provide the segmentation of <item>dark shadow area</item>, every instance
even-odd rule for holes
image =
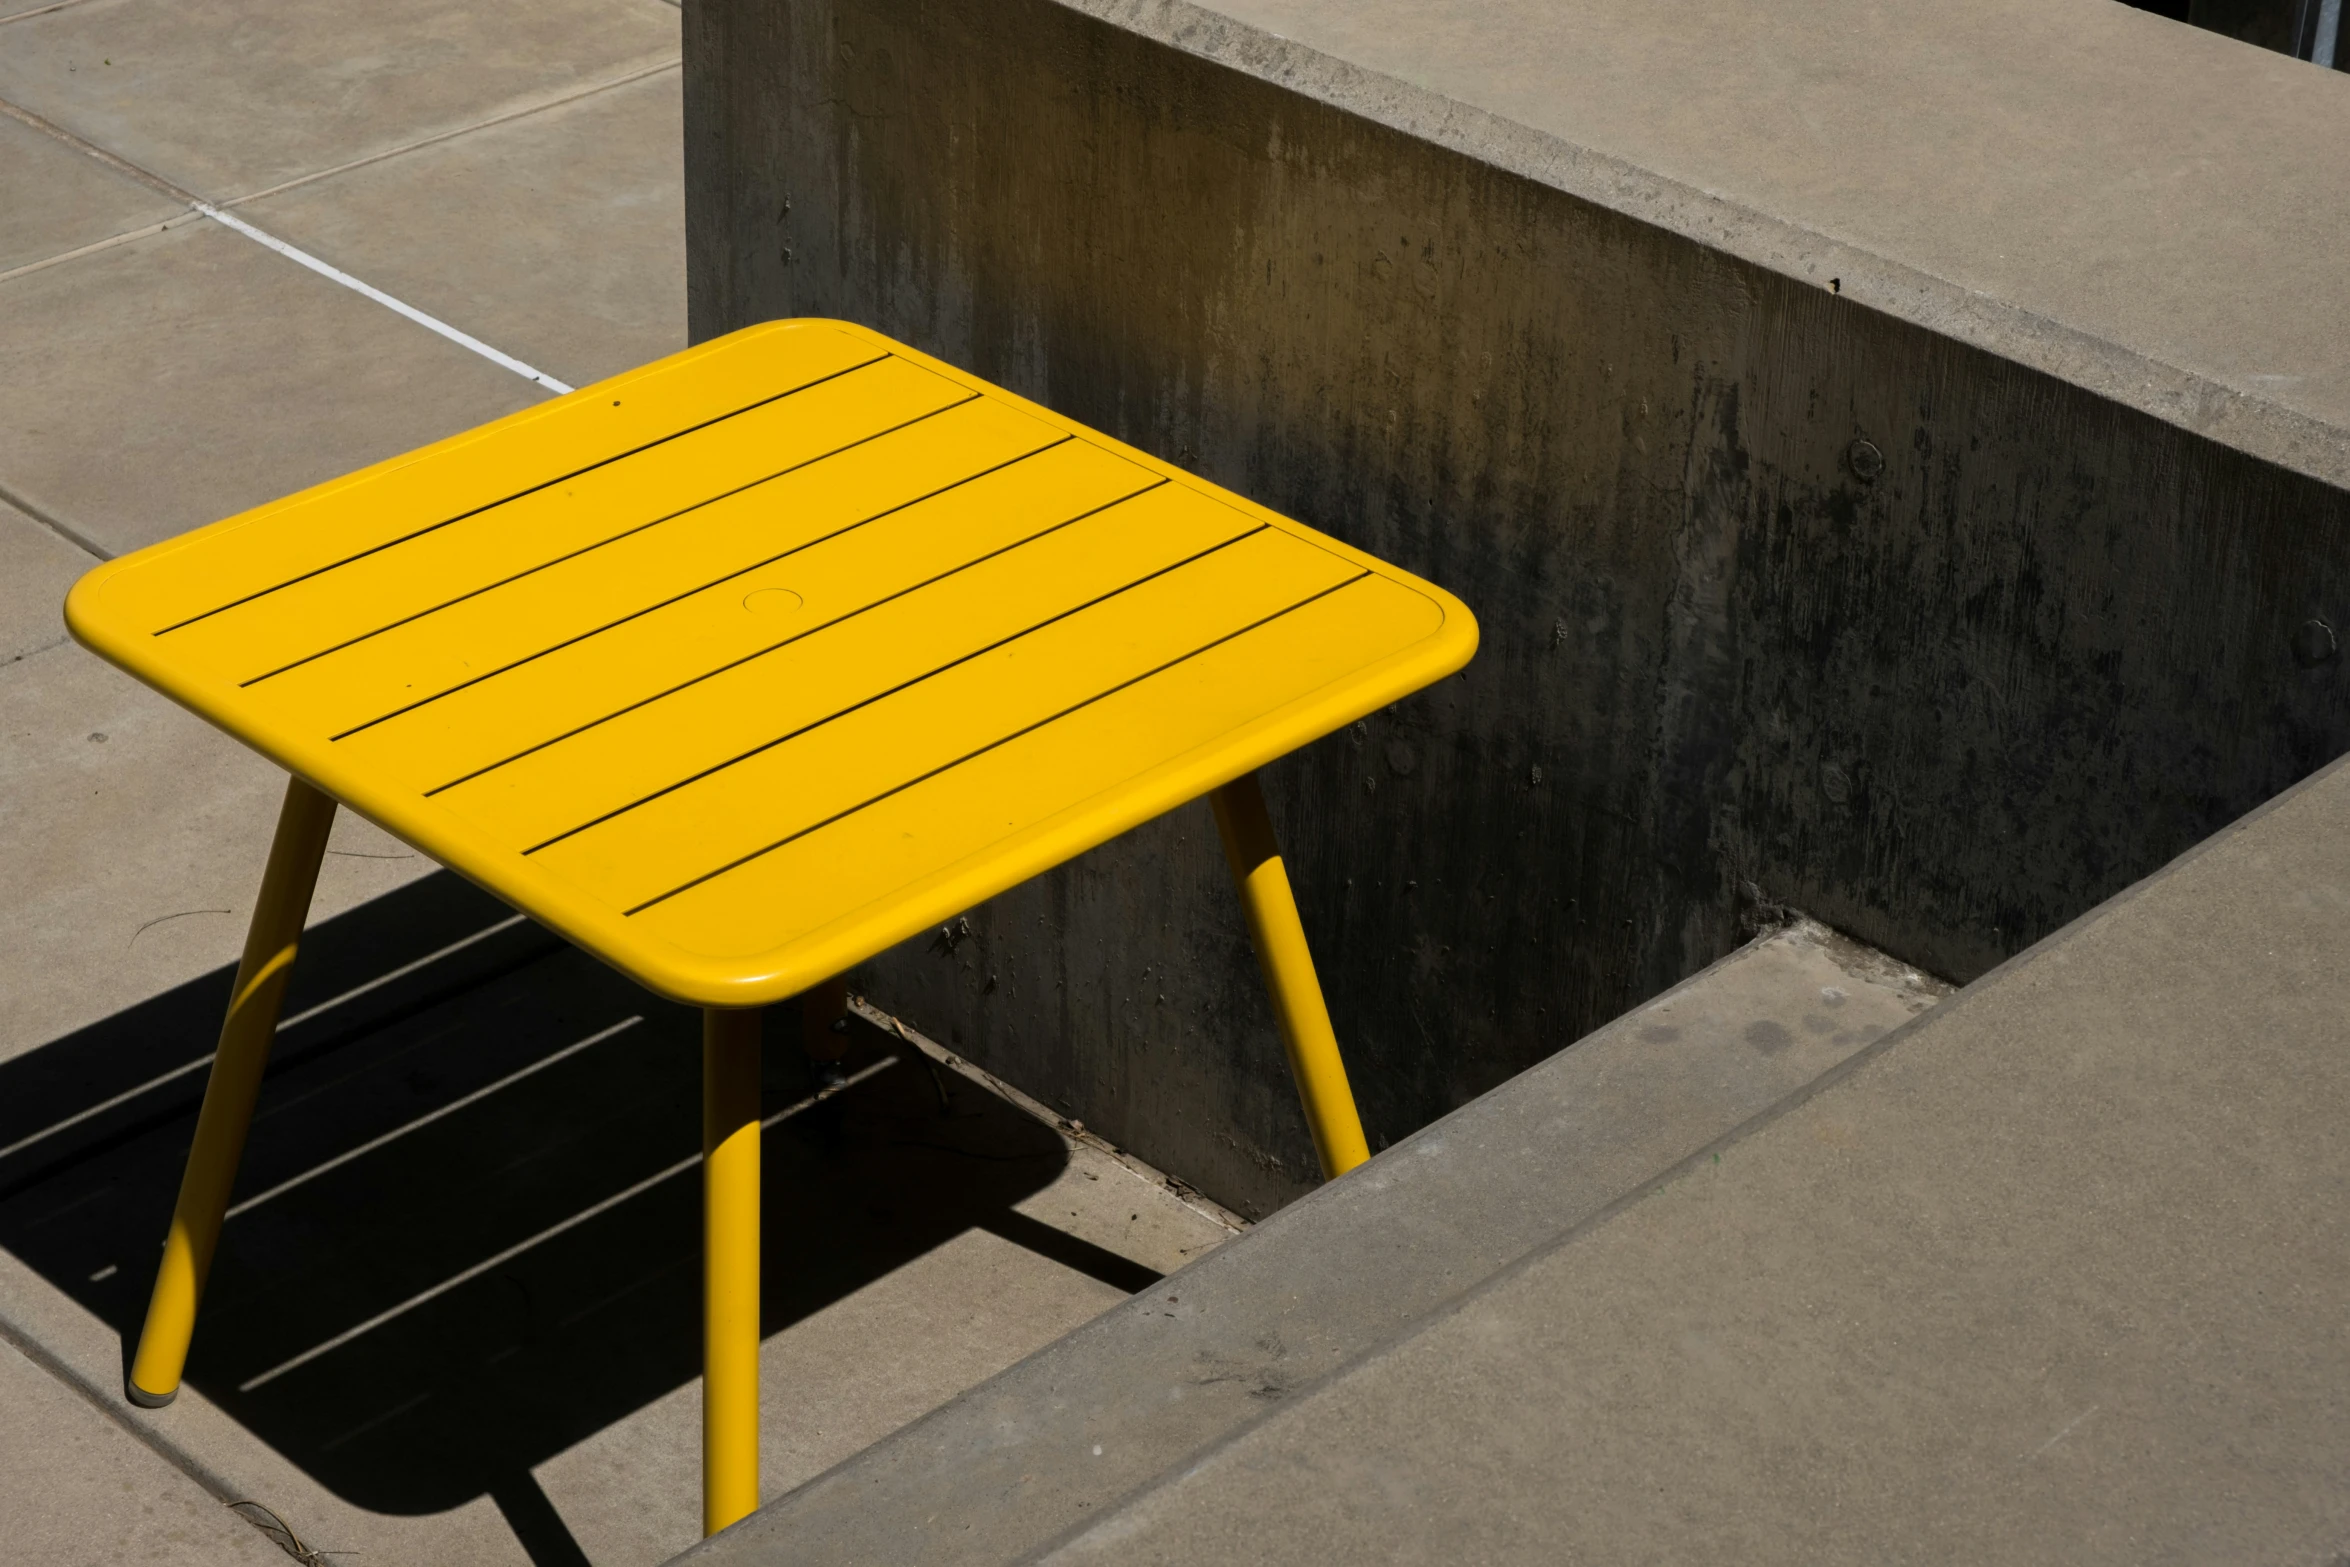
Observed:
[[[581,1559],[530,1469],[699,1375],[699,1015],[653,996],[444,873],[320,925],[307,936],[195,1339],[188,1381],[352,1503],[395,1514],[440,1511],[487,1493],[540,1564]],[[1066,1166],[1057,1133],[964,1079],[938,1080],[909,1045],[857,1024],[846,1086],[817,1102],[782,1008],[767,1053],[765,1330],[775,1332],[975,1226],[1131,1291],[1155,1273],[1011,1211]],[[224,969],[0,1066],[0,1243],[125,1335],[126,1356],[143,1312],[230,978]]]
[[[2329,28],[2325,22],[2326,0],[2121,0],[2124,4],[2264,48],[2335,69],[2350,69],[2350,50],[2341,47],[2339,25]]]

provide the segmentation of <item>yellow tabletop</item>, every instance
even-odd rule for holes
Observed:
[[[82,642],[364,815],[655,989],[697,1005],[750,1006],[780,999],[1463,666],[1476,647],[1474,618],[1443,590],[877,334],[844,323],[803,319],[752,328],[94,569],[71,592],[66,619]]]

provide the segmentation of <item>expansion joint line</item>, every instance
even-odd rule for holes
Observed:
[[[193,211],[385,307],[512,372],[560,394],[572,391],[573,387],[360,280],[297,247],[205,202],[190,202]]]
[[[227,228],[505,368],[558,394],[570,392],[573,387],[386,293],[160,177],[15,104],[0,99],[0,113],[62,143],[182,205],[195,214]]]

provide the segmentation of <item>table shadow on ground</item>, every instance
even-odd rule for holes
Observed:
[[[196,1334],[187,1380],[322,1483],[360,1507],[408,1515],[493,1496],[540,1567],[583,1559],[529,1473],[533,1467],[688,1382],[699,1374],[699,1017],[660,1000],[444,872],[317,926],[307,935]],[[767,1033],[765,1192],[765,1332],[774,1333],[973,1227],[982,1227],[1130,1292],[1158,1275],[1012,1211],[1065,1168],[1067,1148],[1053,1129],[874,1029],[854,1026],[846,1087],[815,1103],[789,1011],[776,1009]],[[230,979],[226,968],[0,1065],[0,1244],[123,1334],[126,1355],[143,1313]]]

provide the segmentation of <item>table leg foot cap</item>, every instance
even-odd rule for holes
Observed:
[[[177,1387],[169,1392],[158,1394],[148,1392],[126,1378],[125,1387],[126,1395],[131,1403],[141,1408],[157,1409],[170,1405],[177,1397]]]

